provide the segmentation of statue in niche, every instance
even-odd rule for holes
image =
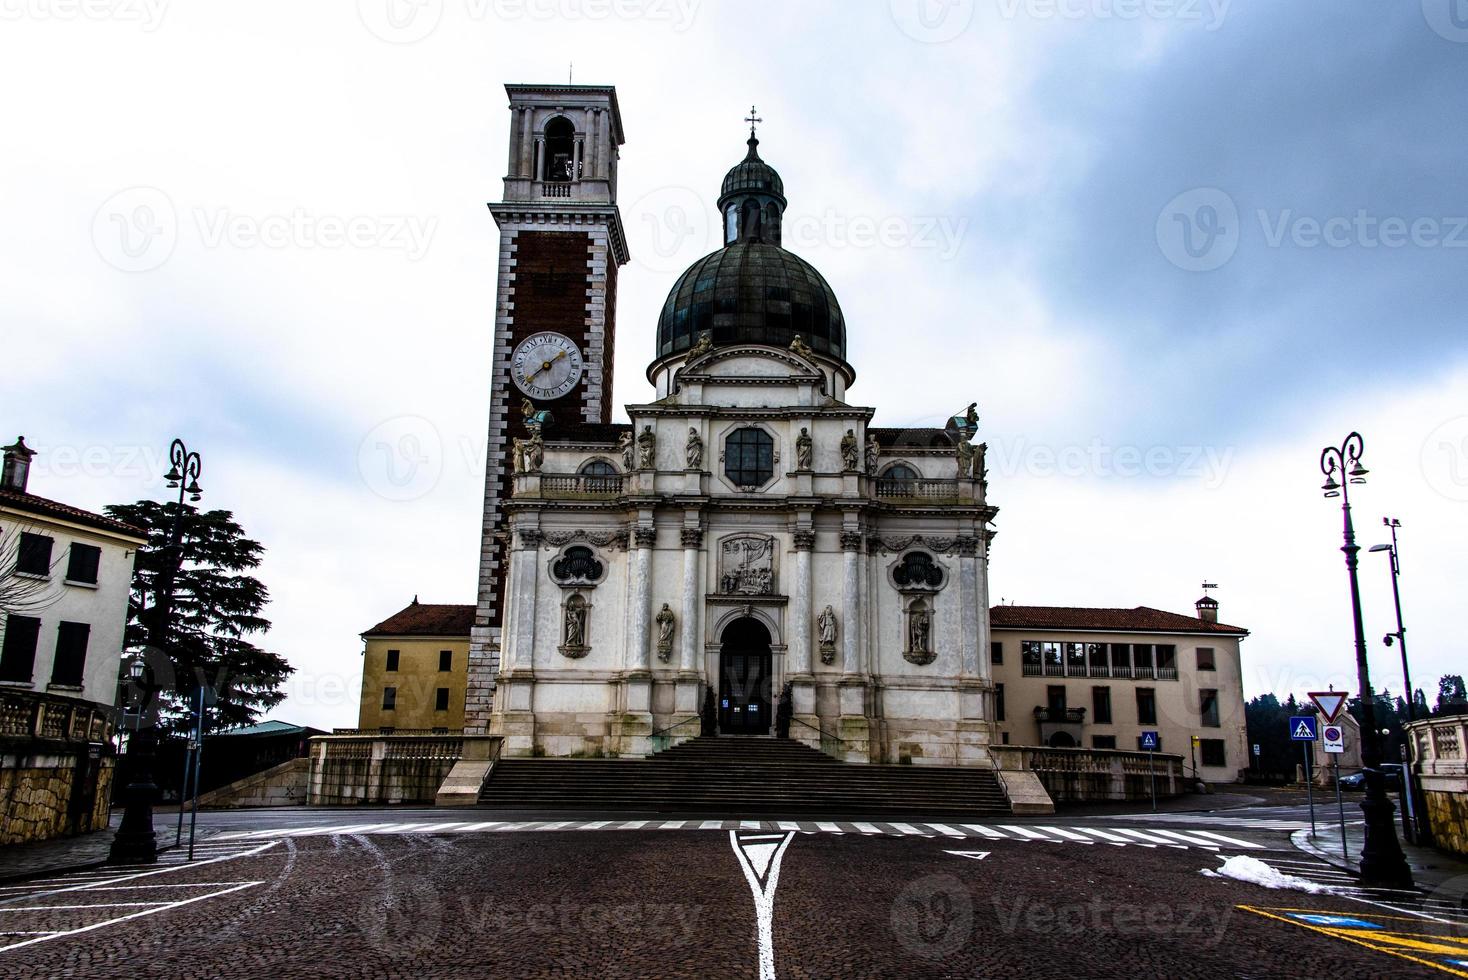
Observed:
[[[655,620],[657,627],[657,654],[660,661],[667,662],[671,654],[675,621],[675,617],[668,603],[664,603]]]
[[[865,449],[865,461],[866,473],[870,476],[875,476],[878,469],[880,453],[880,447],[877,437],[869,433]]]
[[[956,449],[958,472],[958,479],[962,480],[971,478],[973,474],[976,450],[972,443],[966,442],[958,442]]]
[[[930,648],[931,622],[931,612],[924,601],[918,600],[910,605],[908,611],[908,647],[903,656],[910,662],[920,665],[930,663],[935,658]]]
[[[796,441],[796,471],[808,471],[812,468],[813,442],[807,428],[802,427]]]
[[[849,472],[858,470],[859,462],[859,450],[858,441],[852,429],[847,429],[841,441],[840,446],[844,470]]]
[[[687,469],[696,470],[701,468],[703,459],[704,447],[703,441],[699,436],[696,428],[690,427],[686,447]]]
[[[583,655],[587,649],[587,620],[588,606],[584,597],[579,594],[572,594],[565,603],[563,614],[563,644],[560,651],[568,657],[577,658]]]
[[[655,467],[656,437],[650,425],[645,425],[643,431],[637,438],[639,468],[648,469]]]
[[[835,647],[838,624],[837,617],[832,606],[827,604],[817,620],[817,626],[819,642],[819,650],[822,664],[831,665],[835,659]]]
[[[617,447],[621,454],[623,463],[624,471],[629,472],[633,469],[633,459],[634,440],[631,431],[623,431],[618,439]]]

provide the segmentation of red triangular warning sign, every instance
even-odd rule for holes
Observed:
[[[1348,694],[1343,692],[1328,691],[1330,692],[1309,692],[1308,696],[1324,716],[1327,723],[1331,723],[1337,720],[1345,704]]]

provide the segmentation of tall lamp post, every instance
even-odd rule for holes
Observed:
[[[142,716],[148,707],[149,695],[157,696],[162,691],[143,681],[146,666],[140,657],[130,664],[130,674],[143,693],[144,703],[140,709],[138,728],[129,744],[131,778],[128,786],[124,815],[112,843],[109,859],[111,863],[143,864],[156,862],[156,837],[153,827],[153,802],[157,789],[152,777],[153,752],[157,737],[156,722],[146,722]],[[168,652],[175,582],[182,565],[185,497],[197,503],[202,492],[197,480],[201,470],[201,456],[196,452],[189,452],[181,439],[174,439],[170,447],[171,468],[165,476],[169,489],[178,489],[178,500],[170,528],[167,559],[160,570],[148,631],[152,647]]]
[[[1361,463],[1365,443],[1359,433],[1351,432],[1340,447],[1328,446],[1321,452],[1320,467],[1327,478],[1322,487],[1326,498],[1342,498],[1344,546],[1352,607],[1355,648],[1362,715],[1361,721],[1362,757],[1365,779],[1365,792],[1361,808],[1365,817],[1365,837],[1360,860],[1360,876],[1368,883],[1395,886],[1411,886],[1411,872],[1397,839],[1393,813],[1395,808],[1386,793],[1379,734],[1375,718],[1374,690],[1371,686],[1358,583],[1358,556],[1360,549],[1356,543],[1349,501],[1349,485],[1364,483],[1368,472]]]
[[[1381,544],[1370,547],[1369,552],[1387,552],[1389,556],[1397,629],[1383,636],[1383,643],[1389,647],[1396,641],[1400,652],[1406,695],[1406,719],[1409,723],[1415,720],[1415,691],[1411,683],[1399,589],[1400,563],[1397,537],[1400,521],[1394,518],[1383,518],[1383,524],[1390,529],[1392,538],[1391,544]],[[1409,773],[1411,763],[1409,758],[1404,761],[1403,796],[1409,810],[1407,816],[1408,826],[1413,835],[1421,835],[1422,829],[1411,811],[1415,809]]]

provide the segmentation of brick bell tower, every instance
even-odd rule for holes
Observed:
[[[503,502],[511,493],[513,439],[527,436],[521,405],[528,398],[536,410],[551,412],[554,427],[610,422],[617,271],[629,258],[616,198],[618,151],[625,140],[615,90],[611,86],[507,84],[510,116],[507,170],[502,201],[488,205],[500,232],[485,489],[476,615],[471,637],[465,728],[470,734],[487,732],[499,661],[499,637],[503,608]]]

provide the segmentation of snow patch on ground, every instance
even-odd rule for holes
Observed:
[[[1204,876],[1229,878],[1254,884],[1267,888],[1297,890],[1314,894],[1330,892],[1330,887],[1301,878],[1285,874],[1257,859],[1246,855],[1229,857],[1217,871],[1205,870],[1201,872]]]

